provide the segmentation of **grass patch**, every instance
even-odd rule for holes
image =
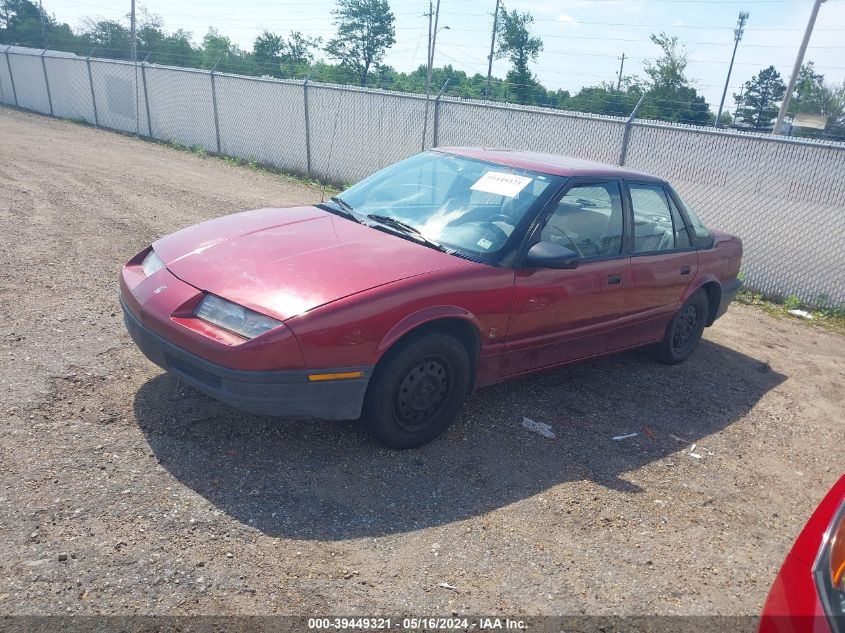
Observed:
[[[254,158],[246,160],[242,158],[211,153],[201,146],[195,145],[190,147],[173,140],[165,141],[152,138],[147,136],[99,127],[90,122],[83,119],[72,117],[60,119],[72,123],[92,127],[154,143],[159,145],[163,145],[179,151],[189,152],[202,158],[212,157],[222,160],[229,165],[236,167],[247,166],[250,170],[272,174],[279,177],[288,182],[305,186],[323,189],[326,197],[334,196],[343,190],[350,187],[352,183],[343,182],[340,189],[335,185],[315,179],[296,175],[270,165],[262,163]]]
[[[743,284],[736,298],[739,303],[757,307],[772,316],[801,322],[807,325],[819,327],[845,335],[845,304],[834,304],[826,294],[819,294],[813,302],[804,302],[795,295],[791,295],[781,300],[766,296],[761,293],[750,290]],[[808,319],[790,314],[789,310],[804,310],[813,318]],[[744,282],[744,275],[740,274],[739,279]]]
[[[327,197],[335,195],[342,190],[331,184],[323,182],[317,179],[313,179],[292,174],[276,167],[261,162],[254,158],[246,159],[238,157],[208,152],[205,148],[197,145],[189,147],[175,141],[159,141],[143,137],[143,139],[165,145],[173,149],[191,153],[202,158],[216,158],[233,167],[245,167],[255,172],[261,172],[275,175],[288,182],[300,185],[324,189]],[[347,188],[352,184],[344,183],[343,188]]]
[[[88,121],[87,119],[79,117],[57,117],[66,122],[89,127],[93,127],[96,125],[92,121]]]

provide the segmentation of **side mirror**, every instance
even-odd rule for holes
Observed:
[[[530,248],[526,256],[526,266],[534,268],[573,269],[578,266],[579,255],[571,249],[552,242],[541,241]]]

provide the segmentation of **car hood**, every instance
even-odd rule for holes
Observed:
[[[156,241],[152,246],[172,274],[195,287],[281,320],[295,316],[321,305],[383,284],[445,268],[472,265],[467,261],[357,223],[312,206],[286,209],[263,209],[230,215],[193,226]]]

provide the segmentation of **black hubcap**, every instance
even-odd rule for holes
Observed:
[[[673,335],[673,347],[675,351],[680,352],[692,341],[697,326],[698,316],[698,311],[696,305],[688,305],[682,311],[678,317]]]
[[[425,427],[439,412],[446,398],[450,382],[450,378],[447,364],[438,358],[426,358],[410,369],[400,384],[395,399],[395,408],[397,419],[401,427],[411,431]]]

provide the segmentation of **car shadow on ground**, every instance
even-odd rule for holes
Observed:
[[[705,340],[692,358],[681,366],[669,367],[657,364],[644,352],[634,352],[562,368],[482,390],[470,395],[456,424],[434,443],[413,451],[390,451],[373,442],[355,423],[288,421],[244,414],[210,399],[164,373],[141,386],[133,403],[137,421],[160,463],[178,480],[200,494],[225,513],[267,534],[294,538],[334,540],[403,532],[477,516],[544,491],[563,482],[587,480],[634,495],[641,489],[625,480],[624,473],[681,451],[737,421],[785,378],[761,361]],[[551,425],[555,438],[545,437],[522,427],[523,417]],[[632,433],[639,435],[617,442],[610,438]]]

